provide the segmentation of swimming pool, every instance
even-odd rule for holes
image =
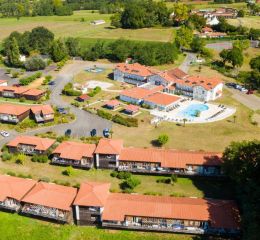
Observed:
[[[104,71],[106,69],[102,68],[94,67],[96,68],[88,68],[84,70],[90,72],[95,73],[100,73]]]
[[[180,112],[179,116],[183,117],[192,118],[196,117],[198,112],[200,112],[208,110],[210,108],[207,105],[203,104],[192,104],[187,107],[187,108]]]

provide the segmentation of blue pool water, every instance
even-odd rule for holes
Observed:
[[[179,115],[181,115],[183,117],[192,118],[196,117],[196,115],[198,111],[200,112],[208,110],[210,108],[207,105],[203,104],[192,104],[187,107],[187,108],[182,111],[181,111]]]
[[[87,68],[86,71],[94,73],[100,73],[104,71],[104,69],[102,68],[95,67],[97,68]]]

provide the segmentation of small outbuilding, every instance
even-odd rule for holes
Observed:
[[[120,105],[120,102],[117,100],[111,100],[107,102],[106,102],[104,106],[105,107],[109,109],[113,110],[117,109]]]
[[[101,25],[107,23],[103,20],[93,20],[95,21],[91,21],[91,25]]]
[[[139,107],[135,105],[134,105],[131,104],[127,106],[124,110],[125,113],[130,115],[134,115],[135,114],[139,111]]]

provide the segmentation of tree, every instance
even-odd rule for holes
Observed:
[[[242,51],[238,48],[234,47],[232,49],[228,51],[227,60],[227,61],[231,63],[234,69],[237,66],[242,66],[244,60]]]
[[[251,59],[250,62],[250,66],[252,69],[260,71],[260,56],[258,56],[256,57]]]
[[[241,8],[238,12],[237,16],[240,17],[244,17],[245,15],[245,11],[242,9]]]
[[[191,14],[188,20],[188,26],[192,26],[191,27],[196,29],[200,31],[201,31],[201,30],[205,25],[206,27],[206,18],[205,18],[202,16],[200,16],[196,14],[192,14],[192,16]]]
[[[259,40],[260,36],[260,29],[257,29],[251,28],[249,32],[249,38],[253,40]]]
[[[206,44],[204,39],[198,38],[200,37],[197,37],[193,38],[193,39],[190,46],[191,46],[191,49],[195,52],[202,52],[202,51]]]
[[[79,39],[77,38],[68,37],[70,38],[66,39],[65,43],[68,51],[69,56],[74,56],[72,57],[79,56],[80,56],[81,51]]]
[[[191,29],[187,27],[183,26],[181,28],[177,30],[176,35],[176,39],[175,37],[176,44],[179,46],[177,47],[184,48],[189,48],[191,43],[193,39],[193,33]]]
[[[57,39],[59,40],[54,40],[51,47],[50,53],[53,61],[55,62],[59,62],[66,58],[67,56],[67,50],[65,46],[65,45],[61,39]]]
[[[169,136],[165,134],[161,134],[161,136],[160,134],[157,140],[158,144],[161,146],[166,144],[169,140]]]
[[[118,28],[122,27],[121,20],[121,13],[117,13],[113,15],[112,15],[110,19],[111,21],[111,26],[115,26],[113,27]]]
[[[189,16],[189,11],[187,5],[182,3],[176,3],[175,5],[174,3],[173,12],[173,19],[177,22],[183,22],[187,20]]]
[[[239,48],[242,52],[243,51],[249,48],[250,46],[250,40],[246,39],[247,40],[235,40],[233,43],[233,47]]]
[[[259,176],[260,168],[260,140],[256,140],[252,141],[232,142],[225,150],[223,154],[223,168],[224,172],[231,180],[236,190],[237,195],[236,196],[240,205],[242,216],[242,225],[243,239],[253,240],[257,240],[260,232],[259,231],[260,221],[259,217],[260,207],[259,201],[260,197],[260,180]]]
[[[219,54],[222,59],[223,64],[224,66],[228,58],[228,53],[230,52],[226,49],[224,49],[219,53],[221,54]]]
[[[25,64],[24,65],[26,69],[26,70],[31,71],[35,71],[45,69],[46,65],[45,61],[40,57],[38,56],[34,56],[30,58],[25,62]]]
[[[54,39],[54,34],[47,29],[43,27],[35,27],[31,32],[29,39],[30,45],[33,50],[37,50],[42,54],[48,54],[51,46]]]
[[[131,178],[128,178],[123,182],[120,184],[120,187],[124,190],[128,189],[132,190],[137,186],[142,183],[141,182],[138,178],[133,177],[129,177]]]
[[[10,39],[5,44],[5,50],[7,58],[8,64],[14,67],[20,67],[21,65],[20,58],[20,54],[18,45],[17,41],[14,37]]]
[[[237,117],[235,114],[233,117],[233,123],[236,123],[236,119]]]
[[[185,117],[183,120],[183,126],[185,127],[187,120]]]

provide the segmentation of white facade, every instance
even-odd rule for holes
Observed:
[[[114,69],[114,80],[122,82],[126,82],[130,84],[139,85],[141,85],[147,82],[147,78],[145,77],[134,74],[126,73],[123,72],[118,69]]]
[[[120,100],[130,103],[134,104],[138,104],[138,105],[142,103],[143,100],[141,99],[132,98],[124,95],[120,95]]]

